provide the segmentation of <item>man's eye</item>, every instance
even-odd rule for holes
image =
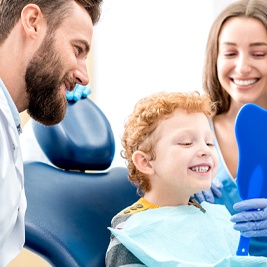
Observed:
[[[75,48],[77,52],[77,55],[80,55],[83,51],[83,49],[79,46],[76,45]]]

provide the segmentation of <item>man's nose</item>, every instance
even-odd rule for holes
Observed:
[[[78,66],[74,73],[74,77],[76,81],[76,83],[86,86],[89,82],[89,79],[87,71],[86,61],[84,60],[80,62],[79,62]]]

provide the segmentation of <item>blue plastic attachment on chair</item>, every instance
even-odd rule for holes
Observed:
[[[41,256],[53,266],[60,267],[105,267],[105,254],[109,243],[110,233],[107,228],[111,223],[111,219],[120,211],[133,203],[139,198],[136,193],[136,188],[132,186],[128,180],[128,170],[124,167],[109,168],[114,156],[114,138],[112,130],[107,119],[100,109],[89,99],[84,99],[74,103],[69,103],[66,116],[60,124],[52,127],[46,127],[34,122],[34,132],[39,143],[48,158],[55,166],[39,162],[25,162],[24,166],[25,178],[25,190],[28,203],[25,220],[26,230],[26,236],[25,247]],[[95,170],[92,172],[82,172],[85,170]]]
[[[236,182],[241,199],[244,200],[254,198],[267,198],[267,159],[266,155],[267,147],[267,111],[254,104],[245,104],[240,110],[236,118],[235,131],[238,146],[239,158]],[[237,250],[237,255],[248,255],[250,238],[240,236],[239,246]]]
[[[37,140],[46,155],[54,165],[59,167],[59,168],[71,170],[104,170],[110,167],[114,156],[115,148],[115,143],[113,133],[110,125],[107,119],[103,113],[94,102],[87,98],[79,100],[78,102],[69,102],[66,114],[64,120],[60,123],[51,127],[44,126],[34,121],[33,122],[33,129]]]

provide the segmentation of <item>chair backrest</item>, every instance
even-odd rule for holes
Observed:
[[[106,117],[96,105],[88,98],[74,103],[69,103],[67,113],[63,121],[58,125],[51,127],[46,127],[34,122],[33,128],[38,142],[48,158],[55,166],[50,165],[40,162],[25,162],[24,166],[25,176],[25,188],[28,205],[26,216],[26,238],[25,247],[35,252],[48,261],[52,266],[65,267],[98,267],[105,266],[104,260],[110,234],[107,228],[110,224],[112,217],[118,212],[138,199],[135,189],[128,180],[128,170],[124,167],[109,168],[114,156],[114,139],[112,130]]]

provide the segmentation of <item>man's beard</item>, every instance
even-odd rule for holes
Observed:
[[[54,45],[54,40],[48,35],[45,39],[39,50],[34,55],[27,68],[25,76],[26,88],[29,103],[28,108],[28,112],[31,117],[37,121],[47,126],[56,124],[63,120],[66,112],[67,104],[66,96],[61,93],[60,86],[64,85],[64,81],[68,81],[72,90],[76,83],[66,74],[62,79],[62,74],[61,72],[63,68],[62,64],[56,51]]]

